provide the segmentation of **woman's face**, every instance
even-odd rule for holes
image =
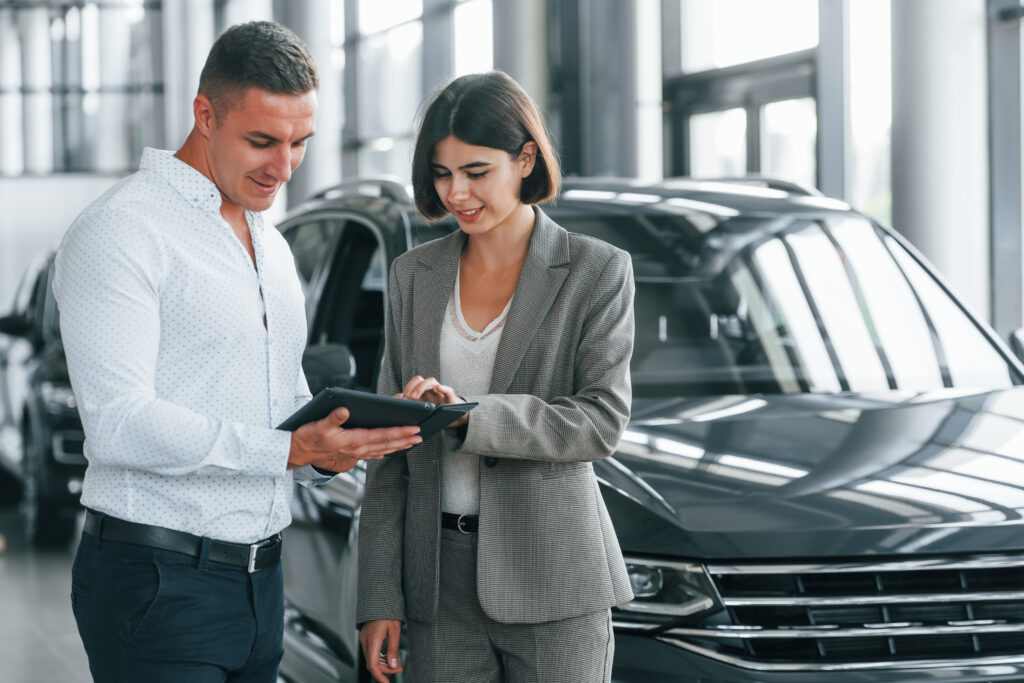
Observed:
[[[513,158],[503,150],[468,144],[453,136],[448,136],[435,145],[431,163],[435,189],[444,206],[457,218],[460,228],[468,234],[486,233],[501,225],[523,205],[519,199],[522,180],[532,172],[537,147],[534,142],[527,142],[519,157]]]

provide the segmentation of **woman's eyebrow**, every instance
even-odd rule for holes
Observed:
[[[486,167],[492,165],[490,162],[480,161],[475,161],[458,167],[458,170],[464,170],[472,168]],[[430,167],[441,169],[448,170],[446,166],[436,162],[430,162]]]

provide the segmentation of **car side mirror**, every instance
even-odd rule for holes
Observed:
[[[27,317],[19,314],[11,314],[6,316],[0,317],[0,334],[25,338],[31,336],[32,327]]]
[[[355,359],[347,345],[327,343],[307,347],[303,355],[302,366],[311,391],[315,395],[324,388],[331,387],[351,388],[354,384],[356,375],[356,366]]]
[[[1009,338],[1009,345],[1013,353],[1019,360],[1024,361],[1024,328],[1019,328],[1010,333]]]

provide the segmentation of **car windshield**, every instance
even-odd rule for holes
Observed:
[[[1015,373],[996,347],[916,259],[899,242],[866,219],[853,214],[818,220],[777,216],[758,218],[739,216],[716,221],[705,214],[681,215],[635,212],[618,215],[552,210],[551,215],[570,231],[596,236],[631,252],[634,264],[636,335],[631,371],[636,396],[707,395],[734,393],[865,392],[896,390],[922,391],[945,387],[990,388],[1011,385]]]

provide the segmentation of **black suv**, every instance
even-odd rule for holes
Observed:
[[[617,632],[614,681],[997,681],[1024,677],[1024,412],[1024,367],[987,326],[970,314],[923,258],[899,235],[835,200],[780,182],[671,180],[653,184],[610,179],[570,180],[546,212],[565,228],[610,242],[632,253],[636,283],[632,418],[616,453],[594,466],[625,555],[636,599],[613,612]],[[403,251],[458,228],[451,220],[427,224],[417,217],[404,186],[378,180],[346,184],[318,195],[289,214],[280,227],[291,247],[306,291],[310,337],[305,367],[313,389],[335,383],[372,391],[381,361],[387,266]],[[305,683],[358,680],[362,673],[354,620],[357,527],[365,470],[358,467],[320,488],[297,487],[285,547],[287,618],[283,676]]]
[[[84,435],[70,383],[58,326],[58,311],[52,291],[53,259],[51,255],[26,269],[12,312],[0,319],[0,334],[7,337],[0,354],[0,466],[21,481],[23,509],[28,539],[39,545],[65,544],[73,535],[86,462],[83,452]]]

